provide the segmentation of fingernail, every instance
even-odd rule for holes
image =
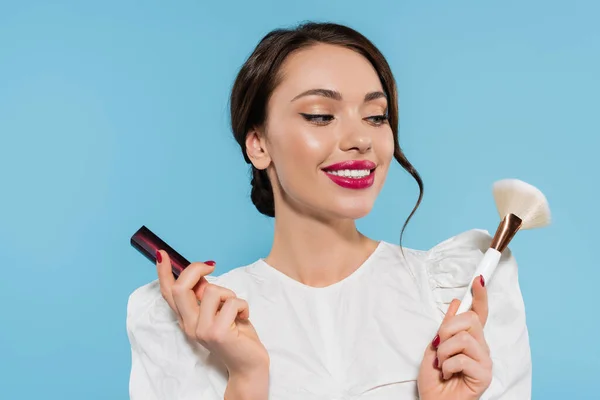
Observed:
[[[439,335],[435,335],[437,336],[433,339],[432,344],[434,348],[437,348],[438,347],[440,343],[440,339]]]
[[[156,252],[156,259],[158,263],[162,263],[162,255],[158,249]]]
[[[483,275],[480,275],[480,282],[482,287],[486,286],[485,285],[485,281]]]
[[[205,261],[204,264],[211,266],[215,266],[216,264],[216,262],[211,260],[207,260],[209,261]]]
[[[437,369],[439,364],[439,361],[437,357],[434,359],[434,363],[433,364],[435,369]]]

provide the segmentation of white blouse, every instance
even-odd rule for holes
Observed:
[[[489,246],[492,237],[485,231],[470,230],[442,242],[426,252],[404,248],[404,257],[397,245],[381,241],[371,256],[352,275],[326,288],[314,288],[301,284],[266,264],[262,259],[250,265],[232,270],[218,277],[207,277],[210,282],[230,289],[249,303],[251,321],[270,356],[270,400],[418,399],[416,380],[424,351],[434,337],[451,300],[462,297],[480,259]],[[132,365],[130,379],[130,399],[135,400],[223,400],[228,373],[221,363],[199,344],[188,341],[178,326],[176,317],[161,295],[158,282],[154,281],[134,291],[130,296],[127,313],[127,329],[132,351]],[[493,381],[481,399],[531,399],[531,358],[524,306],[518,281],[517,264],[507,249],[493,277],[486,285],[488,290],[489,316],[484,330],[493,361]]]

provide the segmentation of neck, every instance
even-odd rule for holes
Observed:
[[[306,285],[316,287],[325,287],[340,281],[352,274],[374,251],[378,243],[364,236],[357,230],[354,220],[349,219],[332,221],[323,221],[309,215],[299,213],[289,208],[280,207],[277,211],[273,245],[270,253],[265,261],[270,265],[292,278]]]

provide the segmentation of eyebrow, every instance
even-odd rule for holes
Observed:
[[[298,95],[292,99],[292,102],[302,97],[315,95],[340,101],[342,98],[342,94],[334,90],[326,89],[310,89]],[[384,98],[388,99],[384,92],[379,91],[375,91],[366,94],[364,98],[364,102],[374,101],[375,99]]]

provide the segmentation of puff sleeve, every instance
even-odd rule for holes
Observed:
[[[490,349],[493,362],[493,379],[491,385],[481,398],[486,400],[531,399],[531,377],[532,371],[531,356],[524,304],[519,284],[517,263],[510,250],[506,249],[494,274],[486,285],[488,292],[489,315],[484,329],[484,333]],[[426,269],[434,306],[442,317],[453,298],[461,299],[465,292],[479,262],[489,247],[492,239],[488,232],[480,230],[471,230],[447,240],[432,248],[426,255],[427,261]]]
[[[177,318],[161,295],[158,280],[135,290],[128,299],[126,326],[131,348],[131,368],[129,386],[130,399],[135,400],[197,399],[210,400],[222,400],[227,382],[226,369],[211,357],[210,353],[200,345],[187,340],[177,323]]]

